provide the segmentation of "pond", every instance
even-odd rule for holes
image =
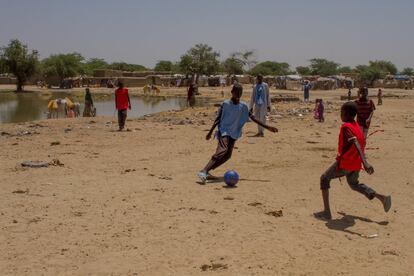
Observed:
[[[0,123],[17,123],[43,119],[47,119],[47,107],[50,100],[67,97],[75,102],[80,102],[81,106],[81,115],[84,107],[83,93],[54,92],[48,93],[24,93],[20,94],[4,92],[0,92]],[[132,110],[128,111],[128,118],[136,118],[145,115],[164,111],[185,109],[186,105],[186,98],[182,97],[170,97],[146,96],[144,97],[131,97]],[[93,94],[94,104],[97,110],[97,116],[104,116],[115,117],[114,100],[114,95],[97,95]],[[201,105],[205,104],[202,99],[197,99],[196,105]]]

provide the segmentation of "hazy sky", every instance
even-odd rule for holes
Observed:
[[[270,60],[289,63],[294,67],[298,65],[306,65],[309,58],[322,57],[334,60],[344,65],[352,65],[363,64],[375,59],[384,59],[391,60],[400,68],[407,66],[414,67],[414,0],[292,0],[288,1],[266,0],[76,0],[0,0],[0,45],[6,45],[10,39],[17,38],[39,51],[43,58],[51,54],[77,51],[86,57],[100,57],[110,62],[123,61],[153,67],[158,60],[177,60],[194,44],[202,42],[210,45],[221,54],[222,59],[226,58],[231,52],[250,49],[256,50],[259,61]]]

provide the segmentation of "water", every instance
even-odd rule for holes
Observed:
[[[81,103],[81,116],[83,111],[84,93],[77,94],[64,92],[54,92],[45,94],[39,93],[27,93],[21,94],[0,92],[0,123],[14,123],[31,121],[47,118],[47,106],[49,101],[53,99],[69,97],[72,101]],[[128,118],[136,118],[145,115],[170,110],[184,109],[186,106],[186,98],[182,97],[163,97],[147,96],[145,97],[131,97],[132,110],[128,110]],[[97,110],[97,116],[106,116],[115,117],[114,95],[93,95],[94,103]],[[198,98],[197,106],[203,104]]]

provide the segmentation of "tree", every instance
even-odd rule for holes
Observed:
[[[241,60],[234,57],[229,57],[222,63],[222,67],[224,71],[230,75],[238,75],[243,74],[243,67],[244,65],[242,61]]]
[[[311,69],[307,66],[298,66],[297,68],[296,66],[296,71],[299,75],[306,76],[311,75]]]
[[[381,79],[385,77],[386,73],[378,68],[379,67],[375,67],[368,65],[360,65],[356,66],[355,71],[359,74],[359,78],[364,81],[368,83],[366,84],[372,85],[372,83],[376,80]]]
[[[310,60],[310,64],[311,74],[313,75],[317,75],[324,76],[324,77],[337,74],[337,72],[339,65],[338,63],[321,58],[314,58]]]
[[[102,69],[107,69],[109,65],[108,64],[104,59],[96,58],[91,58],[85,63],[84,64],[84,68],[83,70],[86,75],[92,76],[95,70]]]
[[[22,44],[19,40],[15,39],[16,40],[11,40],[7,47],[1,48],[0,53],[0,57],[2,65],[4,71],[12,73],[17,79],[16,88],[16,92],[22,92],[25,82],[32,76],[36,73],[36,69],[38,64],[38,53],[36,50],[32,50],[29,52],[27,45]]]
[[[271,61],[266,61],[256,65],[251,71],[250,69],[250,74],[255,75],[287,75],[292,73],[290,69],[290,65],[288,63],[282,62],[282,63]]]
[[[383,60],[377,60],[375,61],[369,61],[369,66],[377,69],[385,73],[385,74],[389,74],[393,75],[397,74],[398,69],[397,68],[392,62]]]
[[[220,56],[218,52],[213,51],[212,47],[206,44],[197,44],[189,50],[182,56],[179,64],[182,72],[186,74],[197,74],[197,76],[201,74],[210,75],[218,72],[220,64],[218,60],[219,56]]]
[[[52,55],[42,61],[42,65],[43,75],[46,77],[50,77],[54,76],[58,77],[61,83],[62,83],[65,78],[74,77],[84,73],[84,69],[82,61],[85,60],[79,53],[73,52],[75,53]]]
[[[343,67],[339,67],[337,71],[337,73],[352,73],[352,68],[348,66],[341,66]]]
[[[173,63],[171,61],[161,60],[159,61],[158,61],[154,69],[154,71],[158,71],[156,72],[163,71],[173,71]]]
[[[128,71],[132,72],[137,71],[144,71],[148,69],[142,65],[136,64],[130,64],[123,62],[113,62],[115,63],[111,63],[108,67],[108,69],[124,71]]]
[[[404,68],[401,72],[402,75],[413,76],[414,74],[414,69],[409,67],[405,67],[407,68]]]
[[[239,60],[243,63],[244,67],[246,67],[247,71],[250,71],[253,67],[257,65],[256,52],[253,50],[247,50],[243,52],[235,52],[230,56]]]
[[[8,73],[7,66],[6,68],[5,60],[1,58],[0,59],[0,74],[3,74]]]

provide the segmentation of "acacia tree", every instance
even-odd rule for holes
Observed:
[[[407,68],[404,68],[401,72],[402,75],[413,76],[414,74],[414,69],[409,67],[405,67]]]
[[[232,56],[228,58],[222,63],[223,70],[227,73],[231,75],[232,74],[236,75],[243,74],[244,71],[243,70],[244,63],[239,59],[234,57],[235,56]]]
[[[206,44],[197,44],[189,50],[182,56],[179,64],[182,72],[186,74],[197,74],[197,79],[200,74],[210,75],[218,72],[220,64],[218,59],[220,55],[219,53],[214,51],[213,48]]]
[[[337,69],[338,71],[339,64],[333,61],[330,61],[326,59],[320,58],[314,58],[310,60],[310,64],[311,74],[313,75],[328,76],[337,74]]]
[[[42,61],[42,68],[44,76],[49,77],[53,76],[57,76],[62,84],[65,78],[74,77],[80,74],[84,73],[84,70],[82,62],[84,59],[79,53],[73,52],[75,53],[52,55]]]
[[[304,76],[311,75],[311,69],[307,66],[300,66],[296,67],[296,72],[300,75]]]
[[[156,72],[163,71],[173,71],[173,63],[170,61],[164,60],[159,60],[154,68],[154,71],[158,71]]]
[[[258,63],[257,59],[256,58],[256,51],[254,50],[245,50],[247,51],[236,52],[231,55],[231,57],[236,59],[243,63],[243,65],[246,69],[248,71],[252,70]]]
[[[251,71],[250,69],[250,74],[255,75],[287,75],[292,73],[290,69],[290,65],[288,63],[284,62],[265,61],[256,65]]]
[[[366,65],[359,65],[355,67],[355,72],[357,72],[361,80],[365,81],[368,85],[372,85],[375,80],[381,79],[385,77],[387,73],[383,71],[379,68],[374,66]]]
[[[397,74],[398,69],[397,68],[392,62],[384,60],[377,60],[373,61],[369,61],[369,66],[377,69],[387,74],[391,74],[393,75]]]
[[[87,60],[87,62],[83,64],[84,69],[83,70],[85,74],[90,76],[93,75],[94,70],[103,69],[109,68],[107,67],[109,66],[108,64],[104,59],[98,58],[91,58]]]
[[[16,92],[22,92],[25,82],[32,76],[36,73],[36,69],[38,64],[38,52],[34,50],[29,51],[27,45],[22,44],[19,40],[15,39],[16,40],[11,40],[8,46],[1,48],[0,53],[0,58],[2,61],[1,63],[4,71],[12,73],[16,78]]]

